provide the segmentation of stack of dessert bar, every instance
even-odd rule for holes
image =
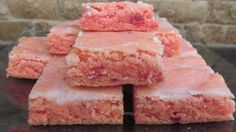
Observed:
[[[148,4],[140,2],[136,3],[124,1],[126,2],[98,3],[89,3],[83,4],[84,14],[79,20],[63,23],[52,28],[46,37],[24,37],[19,40],[19,44],[13,48],[9,55],[9,65],[7,71],[7,76],[12,77],[32,79],[38,79],[29,96],[29,124],[33,125],[96,124],[122,124],[124,111],[123,104],[122,85],[127,84],[132,84],[134,88],[134,115],[136,124],[161,124],[188,123],[222,121],[232,120],[235,106],[233,99],[234,97],[227,86],[223,78],[220,74],[216,73],[207,65],[203,59],[191,45],[191,44],[182,38],[178,31],[163,18],[155,18],[153,12],[153,7]]]

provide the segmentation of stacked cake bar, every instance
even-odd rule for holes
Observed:
[[[83,4],[84,13],[80,19],[69,22],[63,23],[52,28],[46,37],[37,37],[21,38],[18,45],[13,48],[9,55],[9,65],[7,71],[7,76],[12,77],[34,79],[38,79],[29,96],[29,124],[34,125],[58,125],[81,124],[122,124],[124,112],[123,107],[123,102],[122,85],[127,84],[132,84],[134,88],[134,109],[133,111],[136,124],[159,124],[190,123],[233,120],[233,114],[235,110],[234,97],[227,86],[223,78],[220,74],[216,73],[207,65],[203,59],[191,45],[191,44],[182,38],[178,31],[163,18],[154,18],[153,8],[151,5],[141,2],[136,3],[124,1],[125,2],[111,2],[89,3]]]
[[[46,38],[44,37],[24,37],[19,40],[18,45],[16,45],[10,53],[9,56],[9,63],[7,71],[7,76],[15,77],[20,78],[37,79],[41,74],[43,70],[43,69],[52,57],[53,56],[49,54],[48,49],[47,49],[45,44],[46,42]]]
[[[122,124],[123,120],[123,100],[122,89],[120,85],[116,86],[108,87],[88,87],[82,86],[76,87],[72,87],[66,82],[65,77],[68,68],[65,61],[64,57],[56,58],[48,64],[45,68],[43,73],[33,88],[29,96],[29,123],[33,125],[44,125],[49,124],[53,125],[60,124],[67,124],[65,125],[74,124]]]
[[[77,35],[79,31],[79,27],[78,20],[77,20],[70,22],[66,22],[58,25],[54,27],[50,30],[50,32],[47,36],[46,45],[49,49],[49,52],[52,54],[58,54],[65,55],[69,53],[77,37]]]
[[[85,11],[81,19],[80,20],[80,26],[82,30],[97,31],[151,31],[157,29],[158,25],[155,20],[153,13],[153,8],[151,5],[144,3],[140,2],[136,3],[130,2],[124,1],[126,2],[119,2],[113,3],[115,2],[107,3],[91,3],[83,4],[83,7]]]
[[[133,84],[142,85],[156,83],[162,80],[161,64],[161,58],[163,50],[163,45],[161,45],[156,36],[154,36],[152,32],[136,32],[131,31],[127,32],[84,32],[79,35],[74,46],[74,49],[68,54],[67,59],[68,64],[70,68],[67,73],[68,79],[71,85],[78,86],[82,85],[89,86],[113,86],[123,84]]]

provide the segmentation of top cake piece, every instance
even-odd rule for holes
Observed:
[[[83,4],[83,6],[84,12],[82,17],[80,20],[80,27],[82,30],[91,31],[151,31],[156,30],[158,26],[156,21],[155,21],[152,4],[151,5],[141,2],[136,3],[132,2],[125,1],[123,2],[101,2],[89,3]]]

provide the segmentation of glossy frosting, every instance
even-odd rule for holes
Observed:
[[[136,49],[147,50],[152,51],[158,53],[160,56],[163,52],[163,47],[160,43],[159,39],[152,33],[154,32],[80,32],[78,36],[77,40],[74,46],[74,47],[92,50],[113,50],[118,50],[126,52],[135,52],[138,50]]]

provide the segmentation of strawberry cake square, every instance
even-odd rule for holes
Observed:
[[[219,74],[211,73],[205,69],[198,69],[185,68],[181,69],[169,71],[165,73],[171,74],[178,77],[178,79],[171,78],[167,74],[166,81],[154,86],[136,86],[134,92],[135,96],[134,107],[135,118],[136,124],[165,124],[182,123],[180,124],[203,122],[224,121],[233,120],[233,114],[235,110],[235,105],[233,99],[232,101],[233,96],[226,85],[223,78]],[[188,77],[190,76],[194,76],[194,78]],[[192,80],[200,80],[198,82]]]
[[[78,34],[79,30],[78,20],[74,20],[76,21],[67,22],[60,24],[56,26],[51,29],[49,34],[47,34],[47,40],[46,44],[49,49],[49,52],[53,54],[59,54],[63,55],[67,54],[71,51],[73,44],[74,44]]]
[[[159,26],[155,34],[156,34],[159,39],[161,43],[164,47],[164,57],[172,57],[181,55],[186,54],[197,54],[197,53],[196,49],[193,48],[191,44],[184,39],[182,37],[179,33],[179,31],[174,27],[164,18],[157,18],[156,20]],[[181,43],[186,43],[183,45],[181,45]]]
[[[140,2],[135,3],[133,2],[124,1],[122,2],[103,2],[87,3],[83,4],[84,13],[80,20],[80,27],[82,30],[91,31],[151,31],[156,30],[158,26],[154,16],[153,10],[153,6],[146,3]]]
[[[224,121],[233,120],[233,114],[235,110],[235,104],[232,99],[234,97],[226,85],[222,76],[208,69],[194,68],[180,68],[176,69],[166,70],[164,73],[165,77],[164,81],[156,85],[150,86],[135,86],[134,95],[134,112],[136,124],[167,124],[182,123],[180,124],[203,122]]]
[[[130,31],[126,32],[82,32],[78,37],[73,49],[67,56],[67,62],[70,68],[67,73],[67,78],[71,85],[76,86],[112,86],[122,84],[133,84],[140,85],[151,84],[156,83],[162,80],[161,63],[161,58],[163,51],[163,45],[160,44],[159,40],[153,32],[139,32]]]
[[[233,114],[235,110],[235,104],[233,100],[234,97],[227,86],[223,78],[220,74],[214,72],[205,62],[200,55],[197,54],[193,49],[186,41],[182,41],[181,46],[181,52],[182,52],[179,56],[171,57],[163,57],[163,75],[165,78],[163,81],[155,85],[149,86],[135,86],[134,91],[134,110],[135,120],[137,124],[167,124],[182,123],[180,124],[203,122],[224,121],[233,120]]]
[[[28,121],[30,125],[60,125],[83,124],[122,124],[123,120],[123,103],[122,86],[104,87],[73,87],[69,85],[66,81],[65,76],[68,69],[67,66],[63,65],[64,62],[56,61],[52,64],[50,63],[45,67],[43,72],[39,79],[33,88],[29,96],[29,117]]]
[[[19,44],[17,46],[13,47],[12,51],[9,54],[9,61],[7,71],[7,77],[25,78],[28,79],[37,79],[41,74],[45,66],[52,57],[48,52],[46,47],[45,49],[45,40],[47,40],[43,37],[27,37],[29,38],[24,37],[23,38],[19,40]]]
[[[175,55],[179,54],[180,48],[179,50],[180,45],[180,41],[181,37],[178,33],[172,31],[170,32],[157,32],[156,34],[160,40],[162,42],[160,43],[164,45],[164,56],[171,57]]]

